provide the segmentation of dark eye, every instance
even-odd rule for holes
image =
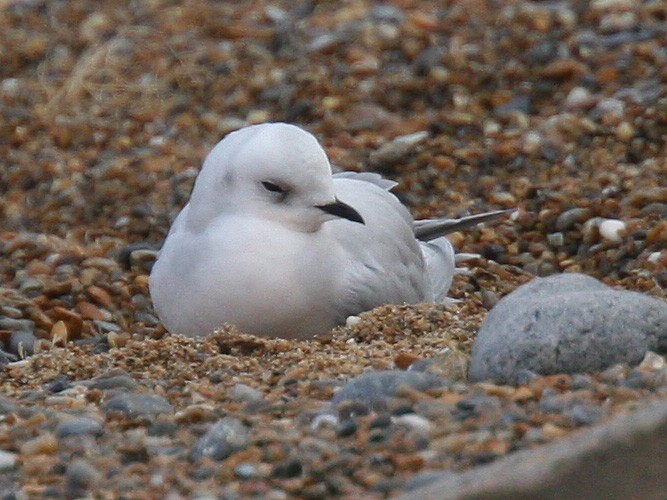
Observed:
[[[283,193],[286,191],[282,187],[274,183],[267,181],[263,181],[262,184],[264,188],[268,191],[278,193]]]

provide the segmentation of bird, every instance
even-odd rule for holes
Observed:
[[[207,335],[225,324],[233,324],[242,332],[260,336],[305,339],[325,335],[352,316],[384,304],[440,303],[445,301],[456,270],[454,248],[444,235],[509,213],[504,209],[456,219],[442,218],[415,220],[391,190],[398,184],[372,172],[334,172],[325,151],[312,134],[293,124],[274,122],[247,126],[226,135],[208,154],[192,188],[190,199],[174,220],[149,276],[149,288],[155,311],[168,332],[190,336]]]

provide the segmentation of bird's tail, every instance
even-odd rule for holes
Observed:
[[[515,209],[500,210],[453,219],[429,219],[414,221],[413,228],[415,236],[419,241],[425,261],[428,276],[431,280],[434,301],[440,303],[447,301],[447,294],[451,285],[454,275],[458,273],[465,273],[465,268],[457,268],[455,265],[480,256],[473,254],[462,254],[456,255],[452,245],[445,235],[484,222],[514,213]]]
[[[413,224],[413,228],[415,236],[418,240],[426,242],[456,231],[463,229],[516,212],[516,208],[507,210],[500,210],[467,216],[455,219],[449,219],[445,218],[416,220]]]
[[[420,241],[420,245],[424,258],[427,271],[427,275],[431,281],[434,302],[441,303],[445,301],[456,270],[455,265],[455,256],[453,247],[447,238],[442,237],[428,242]]]

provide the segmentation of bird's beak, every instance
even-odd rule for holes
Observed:
[[[337,199],[334,203],[316,206],[319,209],[331,215],[362,224],[366,224],[365,223],[361,215],[353,208],[349,205]]]

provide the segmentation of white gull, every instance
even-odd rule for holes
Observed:
[[[225,323],[235,324],[245,333],[290,338],[307,338],[326,333],[349,317],[383,304],[444,302],[456,270],[454,251],[445,234],[500,216],[508,211],[498,211],[456,219],[433,219],[414,221],[406,208],[389,190],[397,184],[376,174],[347,172],[332,175],[329,159],[313,135],[295,126],[282,123],[269,123],[245,127],[224,137],[208,155],[198,176],[189,202],[175,219],[150,275],[150,292],[158,316],[170,332],[193,336],[208,334]]]

